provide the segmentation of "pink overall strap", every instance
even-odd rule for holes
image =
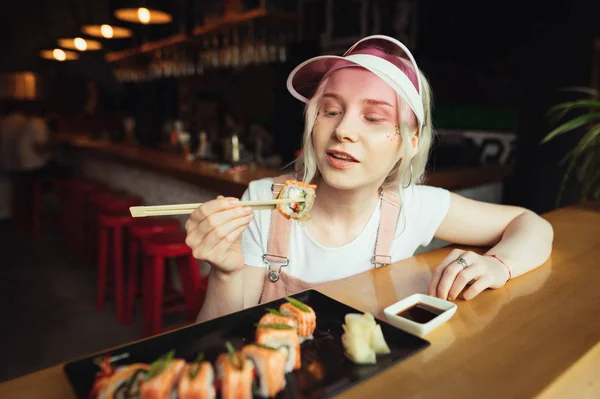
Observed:
[[[376,267],[392,263],[391,262],[391,248],[397,225],[401,207],[399,194],[391,191],[382,191],[381,202],[381,209],[380,220],[372,262]]]
[[[267,253],[263,255],[266,262],[274,262],[287,266],[289,262],[288,256],[290,241],[290,237],[292,221],[284,216],[276,209],[271,212],[271,218],[268,243],[267,246]],[[273,197],[275,200],[284,186],[285,181],[292,177],[289,175],[283,175],[274,178],[274,182],[272,187]]]

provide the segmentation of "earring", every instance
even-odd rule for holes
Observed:
[[[412,181],[413,173],[413,169],[412,164],[409,164],[410,177],[409,182],[406,186],[402,186],[403,188],[407,188],[411,185]]]
[[[398,127],[396,124],[395,129],[395,133],[396,135],[400,135],[399,125]]]

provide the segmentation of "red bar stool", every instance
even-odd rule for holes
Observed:
[[[101,209],[111,209],[110,205],[111,201],[115,201],[118,196],[128,196],[128,194],[123,192],[114,190],[110,188],[105,188],[92,191],[85,196],[84,203],[85,212],[84,223],[84,229],[85,233],[84,242],[84,252],[85,258],[91,265],[95,266],[97,262],[96,253],[99,227],[98,222],[98,216]],[[116,211],[122,211],[126,207],[120,207]],[[138,198],[134,198],[133,202],[137,203]]]
[[[11,176],[11,186],[12,191],[11,202],[11,221],[18,230],[26,230],[28,213],[27,210],[27,180],[23,174],[19,173],[13,173]]]
[[[36,239],[40,238],[43,223],[42,221],[44,217],[42,207],[45,190],[55,191],[58,187],[59,178],[49,177],[35,177],[30,180],[32,189],[31,208],[31,212],[30,229],[32,236]]]
[[[151,236],[156,234],[176,231],[180,229],[180,223],[177,219],[169,218],[142,218],[132,220],[129,226],[129,260],[127,286],[127,293],[125,323],[131,323],[133,320],[133,314],[135,306],[135,298],[139,291],[138,286],[138,273],[140,246],[143,240]]]
[[[64,190],[63,200],[61,208],[61,218],[63,222],[64,239],[76,250],[80,251],[84,243],[83,239],[85,231],[83,222],[85,214],[84,200],[86,195],[95,190],[101,189],[105,189],[102,184],[89,180],[81,179],[73,179],[65,182],[63,186]]]
[[[206,281],[201,278],[197,261],[192,254],[192,250],[185,243],[186,233],[180,230],[174,232],[154,234],[143,241],[143,252],[145,256],[145,266],[143,272],[143,336],[149,336],[159,334],[162,330],[162,318],[163,312],[181,310],[181,306],[169,308],[163,308],[165,273],[165,258],[175,258],[177,265],[185,304],[183,309],[187,310],[187,317],[190,322],[194,321],[203,302],[203,295],[206,291]]]
[[[98,215],[98,225],[99,231],[98,235],[97,258],[97,279],[96,310],[103,311],[106,297],[108,274],[109,270],[107,265],[111,247],[108,242],[112,234],[112,243],[114,290],[117,318],[119,322],[123,322],[125,314],[125,301],[123,263],[123,232],[132,220],[129,210],[129,206],[137,206],[142,204],[141,198],[132,196],[111,196],[111,198],[101,203]]]

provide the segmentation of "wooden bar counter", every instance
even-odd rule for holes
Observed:
[[[218,164],[198,161],[189,162],[184,159],[183,155],[124,144],[93,140],[86,137],[76,136],[61,136],[61,141],[69,146],[74,150],[82,152],[87,155],[98,155],[136,167],[142,167],[189,183],[208,188],[226,196],[241,196],[251,181],[267,177],[272,177],[278,174],[277,170],[261,167],[251,167],[246,170],[235,173],[230,173],[219,171]],[[453,190],[462,189],[481,185],[501,182],[506,177],[511,175],[513,171],[512,165],[492,166],[438,170],[427,175],[427,184]]]
[[[556,210],[543,216],[554,226],[555,238],[552,256],[544,265],[510,282],[502,289],[486,291],[470,301],[457,300],[458,312],[446,323],[425,337],[431,343],[429,347],[381,374],[340,395],[344,398],[561,398],[600,397],[600,210],[600,204],[595,203]],[[385,307],[415,292],[425,292],[432,271],[452,248],[443,248],[343,280],[322,285],[320,291],[361,310],[373,312],[380,318]],[[75,398],[60,365],[0,384],[0,398],[38,398],[42,399]]]

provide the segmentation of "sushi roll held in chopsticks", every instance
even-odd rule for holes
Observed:
[[[178,395],[178,399],[213,399],[216,397],[216,393],[214,385],[214,371],[211,362],[203,361],[203,357],[201,354],[193,363],[185,365],[180,378],[177,391]]]
[[[302,221],[310,219],[308,213],[313,206],[316,196],[316,185],[311,185],[293,180],[286,180],[284,188],[280,192],[277,199],[292,199],[304,202],[282,204],[278,204],[277,208],[287,219],[294,219]]]
[[[286,373],[295,370],[300,369],[301,365],[301,358],[300,345],[297,330],[288,325],[282,324],[258,324],[257,326],[255,339],[256,343],[281,350],[286,355],[286,360],[285,369]]]
[[[177,388],[177,382],[186,364],[185,360],[173,358],[174,352],[172,351],[165,356],[153,363],[148,373],[147,378],[142,384],[140,390],[140,399],[169,399]]]
[[[285,369],[286,357],[284,353],[276,349],[262,345],[256,344],[252,344],[244,347],[242,352],[253,364],[255,368],[255,380],[257,383],[254,391],[258,396],[271,398],[274,397],[285,388],[286,381],[285,378]]]
[[[280,306],[279,311],[286,316],[291,316],[297,318],[298,328],[298,335],[303,340],[308,340],[313,338],[313,334],[316,327],[316,315],[313,309],[309,306],[293,298],[286,297],[287,303],[284,303]]]
[[[255,371],[253,365],[242,352],[235,352],[231,344],[227,343],[228,353],[222,353],[217,359],[215,367],[217,374],[217,385],[220,386],[221,396],[224,399],[251,399],[253,395],[252,390],[252,384],[254,380],[254,375]]]

